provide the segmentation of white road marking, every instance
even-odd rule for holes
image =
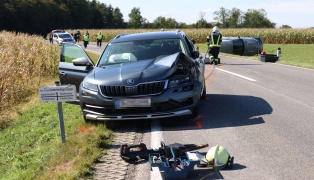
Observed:
[[[245,76],[234,73],[229,71],[218,68],[215,68],[215,69],[228,73],[241,78],[251,81],[256,81],[256,80]]]
[[[159,149],[160,145],[160,141],[163,141],[162,132],[159,120],[157,119],[153,119],[155,120],[151,120],[151,148],[154,149]],[[161,180],[163,179],[161,175],[158,167],[153,167],[152,170],[154,171],[150,171],[150,179],[153,180]]]

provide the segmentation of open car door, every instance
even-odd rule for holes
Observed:
[[[63,43],[60,57],[59,68],[59,77],[61,84],[62,85],[64,85],[71,84],[76,86],[77,93],[79,90],[80,83],[81,83],[88,73],[94,69],[94,64],[90,58],[84,50],[78,45],[70,43]]]

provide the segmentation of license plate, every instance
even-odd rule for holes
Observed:
[[[115,100],[115,107],[119,109],[119,108],[123,108],[140,107],[151,107],[151,98],[149,97],[142,97],[140,98],[120,98]]]

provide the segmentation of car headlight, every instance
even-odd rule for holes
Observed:
[[[82,87],[83,85],[83,88],[93,91],[97,92],[98,90],[98,86],[95,84],[90,83],[86,82],[83,82]]]
[[[168,86],[171,87],[179,85],[190,82],[191,81],[191,77],[189,76],[184,76],[186,77],[174,78],[170,79],[169,82]]]

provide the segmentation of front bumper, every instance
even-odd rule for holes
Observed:
[[[166,90],[160,94],[154,95],[148,95],[151,99],[151,107],[130,108],[122,109],[117,109],[115,106],[114,98],[107,98],[96,92],[91,91],[84,89],[80,86],[80,103],[84,116],[86,120],[97,120],[101,121],[108,120],[129,120],[148,119],[167,118],[179,116],[191,115],[196,106],[197,106],[200,99],[201,83],[197,81],[198,82],[191,83],[176,87],[172,88]],[[131,96],[127,98],[136,98],[136,96]],[[191,87],[190,89],[186,87]],[[186,89],[188,90],[181,90]]]
[[[100,121],[109,120],[131,120],[150,119],[167,118],[174,117],[187,115],[191,115],[193,113],[189,110],[182,110],[170,112],[160,112],[144,114],[133,114],[115,115],[109,115],[101,114],[97,115],[92,112],[90,114],[88,110],[84,110],[84,115],[86,119],[91,120],[96,120]]]

